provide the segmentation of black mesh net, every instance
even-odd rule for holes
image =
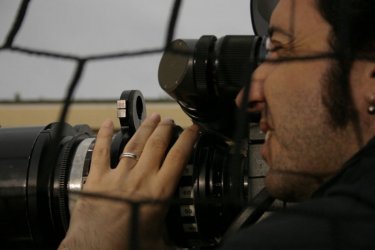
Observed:
[[[120,51],[116,53],[81,56],[26,48],[15,45],[15,39],[21,28],[31,2],[30,0],[23,0],[20,4],[18,13],[4,43],[0,48],[0,53],[8,51],[37,56],[72,61],[75,63],[75,68],[64,99],[64,103],[58,123],[63,124],[66,119],[69,108],[75,91],[80,82],[83,71],[88,62],[129,57],[135,57],[150,54],[161,53],[170,43],[174,37],[176,23],[178,16],[182,0],[176,0],[173,5],[170,15],[164,47],[132,51]],[[300,57],[289,57],[274,59],[265,59],[270,63],[286,63],[298,61],[302,62],[306,61],[326,59],[337,59],[342,65],[344,70],[350,70],[350,62],[354,59],[369,61],[375,61],[374,54],[362,53],[353,54],[344,44],[353,44],[351,36],[345,32],[341,32],[340,42],[333,52],[311,54]],[[374,217],[365,215],[353,217],[349,214],[326,214],[320,211],[316,211],[309,209],[304,210],[298,209],[296,210],[292,208],[282,212],[294,214],[299,213],[316,218],[322,218],[329,219],[335,225],[336,231],[332,232],[332,249],[343,249],[341,244],[343,235],[341,232],[346,230],[346,224],[342,223],[342,217],[349,220],[373,220],[375,224]],[[139,210],[143,205],[179,202],[172,200],[165,201],[145,200],[136,202],[126,199],[98,194],[79,192],[83,196],[111,200],[115,202],[130,204],[133,209],[133,217],[130,223],[133,230],[129,230],[132,234],[129,244],[131,249],[138,249],[139,245],[137,233]],[[337,15],[333,17],[339,20],[340,25],[334,28],[350,31],[350,27],[346,23],[348,13],[352,13],[353,1],[339,1],[340,6],[336,6],[337,10]],[[290,34],[296,33],[293,21],[290,24]],[[364,28],[364,32],[373,32],[371,24],[367,24],[368,27]],[[63,132],[62,124],[57,130],[57,139]],[[356,200],[363,199],[353,191],[352,198]],[[269,207],[270,212],[281,209],[280,207]],[[372,209],[375,209],[374,204],[365,204]],[[296,0],[294,0],[292,6],[294,9]],[[348,72],[344,72],[343,75],[348,75]],[[177,51],[175,53],[187,53]],[[375,11],[370,8],[370,12]],[[291,16],[291,20],[295,19]],[[247,103],[246,99],[243,103]]]

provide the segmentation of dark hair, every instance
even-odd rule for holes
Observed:
[[[331,25],[333,34],[331,34],[332,42],[331,44],[335,52],[342,52],[351,57],[362,57],[370,54],[374,55],[375,43],[375,0],[317,0],[318,9],[325,20]]]
[[[331,25],[332,29],[330,40],[330,45],[335,55],[336,59],[331,69],[326,75],[326,89],[327,93],[323,96],[323,102],[330,113],[332,122],[335,127],[344,127],[351,121],[357,127],[359,139],[360,138],[358,113],[355,109],[350,90],[350,82],[349,80],[350,72],[354,59],[358,58],[368,60],[372,58],[375,62],[375,0],[316,0],[317,7],[323,18]]]

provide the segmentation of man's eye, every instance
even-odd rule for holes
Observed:
[[[276,46],[278,47],[269,48],[271,49],[266,49],[266,52],[269,53],[276,52],[282,49],[282,47],[280,46]]]
[[[282,50],[282,46],[274,44],[269,37],[266,40],[265,50],[266,50],[267,57],[271,55],[271,54],[276,52],[280,50],[281,48]]]

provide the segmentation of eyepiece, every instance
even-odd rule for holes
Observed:
[[[166,50],[160,62],[159,69],[159,82],[161,87],[172,97],[178,102],[186,114],[203,127],[229,137],[228,133],[233,130],[228,122],[233,121],[236,107],[234,99],[241,88],[250,82],[251,74],[260,62],[259,57],[261,50],[262,38],[254,36],[245,36],[241,35],[225,36],[218,39],[214,36],[210,35],[206,35],[197,40],[191,39],[179,39],[172,42]],[[231,117],[227,117],[230,113]]]

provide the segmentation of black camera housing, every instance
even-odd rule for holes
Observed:
[[[259,155],[258,149],[263,140],[262,136],[257,129],[257,120],[243,118],[243,128],[236,122],[239,110],[235,104],[234,99],[239,90],[249,84],[251,73],[258,65],[263,52],[262,38],[253,36],[228,36],[218,39],[213,36],[204,36],[198,40],[175,40],[166,50],[161,60],[159,70],[159,79],[161,87],[177,101],[185,113],[191,117],[192,121],[200,126],[202,132],[196,144],[191,158],[181,179],[167,217],[167,239],[171,244],[182,247],[199,248],[215,247],[221,242],[228,228],[233,229],[232,221],[239,227],[250,220],[243,219],[239,222],[237,218],[253,199],[262,185],[261,180],[267,167]],[[0,236],[4,245],[13,249],[55,249],[64,236],[69,224],[69,214],[89,172],[91,156],[95,141],[95,133],[86,125],[72,126],[68,124],[53,123],[43,127],[15,128],[0,128]],[[117,110],[121,128],[113,138],[111,148],[111,164],[114,168],[117,164],[119,155],[146,115],[144,99],[140,91],[123,91],[117,104]],[[181,129],[176,126],[174,141]],[[251,220],[255,220],[260,216],[258,210]],[[232,131],[242,131],[237,134]]]

